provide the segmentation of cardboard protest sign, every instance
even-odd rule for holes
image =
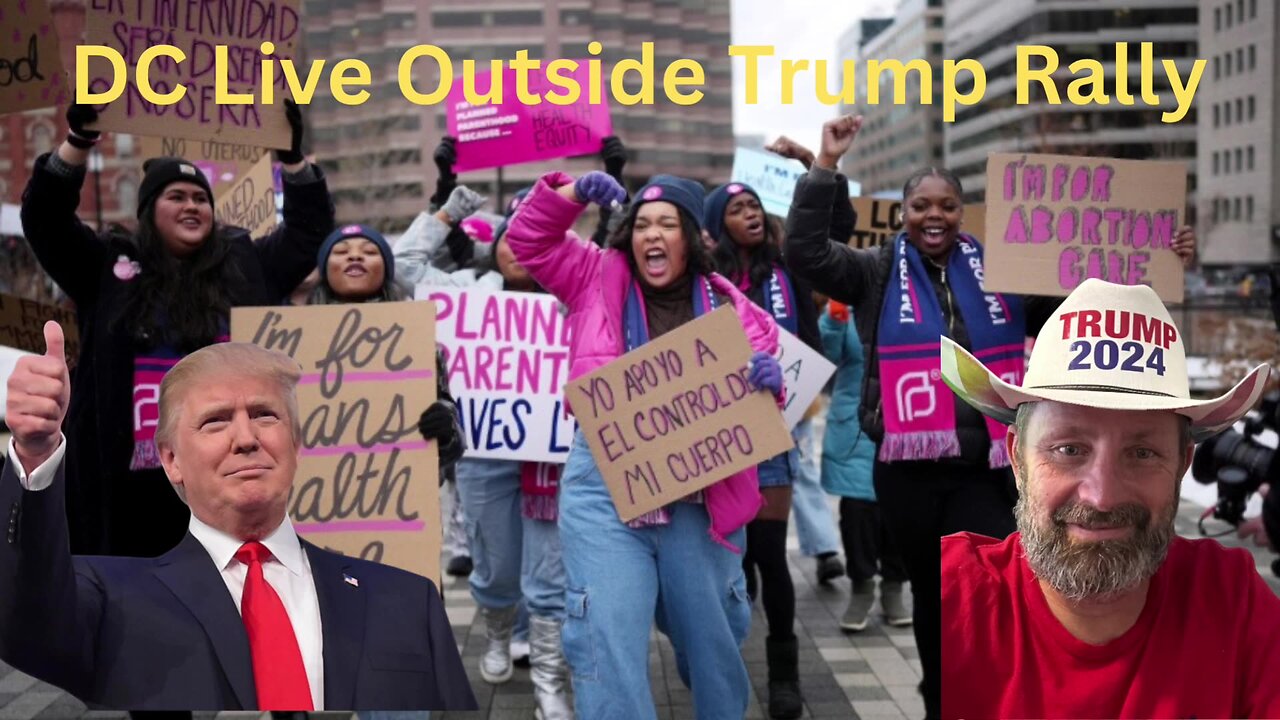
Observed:
[[[622,520],[629,521],[794,447],[773,396],[753,390],[747,381],[747,363],[752,353],[734,309],[726,306],[668,333],[569,384],[565,391]]]
[[[791,429],[802,420],[806,411],[836,370],[835,365],[789,332],[779,328],[779,339],[780,353],[778,358],[782,367],[786,396],[783,412],[786,426]]]
[[[44,354],[46,350],[43,328],[47,321],[54,320],[60,324],[64,333],[66,359],[69,367],[74,368],[78,359],[79,351],[78,328],[75,312],[65,308],[7,294],[0,293],[0,345],[14,348],[37,354]]]
[[[569,326],[557,300],[546,294],[489,291],[476,288],[444,288],[421,285],[416,297],[435,301],[437,342],[445,353],[451,391],[458,408],[467,443],[466,457],[563,463],[567,457],[577,425],[563,406],[563,391],[569,375]]]
[[[277,225],[276,195],[273,183],[271,154],[265,154],[230,187],[215,195],[215,217],[219,223],[244,228],[250,232],[250,237],[257,239],[266,235]]]
[[[164,157],[180,157],[192,163],[206,175],[216,198],[220,197],[223,191],[233,186],[237,180],[250,171],[264,155],[271,155],[265,148],[213,141],[191,141],[181,138],[140,137],[139,141],[141,153],[143,158]]]
[[[1185,163],[1029,154],[992,153],[987,163],[985,286],[989,291],[1064,296],[1089,277],[1126,285],[1147,284],[1166,302],[1182,302],[1184,287],[1182,263],[1170,247],[1185,216],[1186,172]]]
[[[893,239],[903,228],[903,222],[901,218],[902,200],[867,197],[855,197],[850,199],[856,215],[853,234],[848,244],[856,248],[878,247]]]
[[[807,172],[799,161],[784,158],[773,153],[740,147],[735,149],[731,181],[744,183],[751,186],[759,196],[766,212],[785,218],[792,202],[796,182]]]
[[[5,28],[0,34],[0,113],[8,113],[67,104],[71,96],[71,88],[62,66],[56,29],[50,14],[47,0],[0,0],[0,27]]]
[[[230,3],[214,3],[198,0],[87,0],[85,44],[107,46],[123,57],[125,74],[118,75],[111,61],[101,56],[87,57],[87,78],[79,78],[93,94],[111,92],[117,82],[123,84],[123,95],[102,107],[96,129],[145,135],[240,143],[271,148],[289,148],[292,134],[284,113],[285,75],[279,61],[299,58],[300,41],[299,0],[252,0]],[[136,78],[137,63],[143,52],[155,45],[173,45],[186,55],[182,63],[166,56],[157,56],[150,62],[150,84],[156,94],[166,94],[183,84],[186,93],[174,104],[159,105],[144,97]],[[275,58],[273,104],[261,104],[263,57]],[[248,94],[250,102],[242,105],[218,100],[216,78],[224,78],[227,93]],[[263,42],[273,43],[274,50],[269,56],[261,53]],[[222,45],[226,47],[224,60],[217,60]],[[305,64],[296,70],[305,77]]]
[[[440,525],[437,446],[424,441],[417,428],[418,417],[437,398],[433,304],[418,302],[398,302],[295,307],[232,308],[231,338],[287,353],[303,367],[297,395],[302,427],[301,457],[288,506],[297,533],[328,549],[389,564],[439,581]]]
[[[516,70],[505,68],[500,79],[504,90],[502,103],[476,106],[466,101],[463,82],[456,82],[446,100],[447,124],[449,134],[458,139],[455,171],[462,172],[600,152],[603,138],[612,134],[612,123],[607,101],[608,93],[601,94],[601,103],[591,104],[588,62],[582,59],[573,73],[559,72],[559,78],[572,78],[583,90],[579,101],[570,105],[555,105],[545,100],[546,93],[562,91],[547,81],[543,69],[528,72],[528,91],[545,97],[540,105],[525,105],[516,94]],[[491,72],[478,70],[475,74],[475,88],[478,94],[488,94],[494,79]]]

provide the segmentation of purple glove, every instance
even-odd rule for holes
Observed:
[[[756,390],[768,390],[775,396],[781,394],[783,387],[783,377],[780,363],[768,353],[761,351],[757,351],[752,356],[748,366],[748,381]]]
[[[612,177],[602,171],[592,171],[582,176],[574,182],[574,192],[581,201],[594,203],[602,207],[609,208],[615,203],[624,203],[627,197],[625,189]]]

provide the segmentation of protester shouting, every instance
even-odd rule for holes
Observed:
[[[861,116],[844,116],[824,123],[820,151],[811,170],[798,182],[787,223],[787,257],[794,271],[832,299],[852,306],[867,359],[860,413],[863,428],[878,444],[873,484],[886,522],[900,545],[913,588],[915,634],[924,672],[922,687],[928,717],[939,717],[940,640],[940,536],[966,530],[1002,539],[1014,531],[1013,506],[1017,496],[1004,443],[1005,428],[963,403],[942,402],[952,396],[937,373],[940,338],[945,335],[1009,377],[1022,379],[1027,332],[1038,332],[1059,301],[1042,297],[1028,301],[1014,295],[983,291],[983,248],[974,237],[960,232],[963,210],[961,182],[945,169],[928,168],[911,175],[903,189],[903,232],[880,248],[856,249],[829,237],[833,203],[847,203],[845,188],[838,188],[835,168],[863,125]],[[1190,227],[1182,227],[1172,248],[1188,263],[1194,257],[1195,237]],[[910,405],[912,398],[935,398],[935,404]]]
[[[312,292],[308,304],[330,304],[403,301],[411,298],[408,290],[396,281],[394,260],[390,244],[378,231],[368,226],[356,224],[339,227],[326,238],[317,255],[318,284]],[[442,353],[437,350],[437,399],[420,416],[417,427],[425,440],[437,442],[441,484],[454,474],[455,465],[465,449],[454,403],[449,387]]]
[[[230,307],[276,304],[314,268],[316,250],[333,227],[333,207],[322,171],[302,157],[303,123],[298,107],[286,99],[287,115],[292,130],[291,147],[276,154],[284,166],[284,222],[266,237],[253,241],[245,230],[217,222],[209,180],[195,165],[177,157],[147,160],[138,193],[136,232],[116,226],[98,234],[79,221],[76,214],[88,156],[101,134],[91,128],[99,115],[90,105],[71,105],[66,114],[71,133],[55,152],[38,157],[21,204],[24,232],[43,268],[77,305],[81,347],[68,417],[67,496],[71,549],[77,553],[150,556],[169,550],[186,534],[189,513],[168,485],[154,441],[159,385],[166,371],[189,352],[228,337]]]
[[[731,550],[744,546],[746,523],[756,515],[761,502],[755,468],[737,473],[693,495],[623,524],[582,432],[576,432],[561,482],[559,519],[566,574],[565,654],[573,671],[576,706],[580,717],[655,718],[648,676],[648,647],[652,617],[674,643],[680,677],[691,689],[697,718],[742,718],[752,691],[739,649],[751,621],[740,561]],[[569,230],[588,202],[607,207],[627,197],[615,179],[597,170],[575,180],[562,173],[549,173],[538,181],[512,221],[508,239],[515,256],[535,280],[567,305],[571,332],[571,378],[577,378],[728,302],[736,310],[754,350],[749,378],[753,386],[783,396],[781,369],[776,360],[777,327],[771,316],[752,303],[732,283],[712,271],[712,263],[699,240],[704,191],[696,182],[667,175],[656,176],[642,189],[603,249]]]
[[[783,265],[776,225],[769,223],[758,193],[749,184],[734,182],[717,187],[705,197],[704,229],[717,243],[713,256],[718,270],[752,301],[771,314],[778,325],[821,352],[815,308],[808,285],[793,278]],[[801,471],[798,446],[760,464],[757,469],[764,506],[747,527],[747,549],[742,561],[749,580],[759,568],[760,588],[769,628],[766,644],[769,685],[768,711],[773,718],[788,719],[801,717],[804,708],[799,686],[797,638],[794,633],[795,595],[787,558],[787,533],[792,500],[792,486]]]
[[[560,464],[464,457],[457,465],[457,484],[473,563],[468,582],[486,629],[487,647],[479,662],[481,677],[491,684],[507,683],[513,676],[513,642],[522,600],[529,617],[529,659],[537,704],[543,720],[559,720],[573,717],[569,696],[569,674],[561,648],[561,629],[564,619],[564,574],[557,520],[556,490]],[[486,202],[484,197],[459,184],[439,212],[421,212],[395,246],[397,270],[420,287],[473,287],[493,291],[542,292],[526,271],[516,260],[507,241],[509,222],[504,222],[496,229],[492,252],[482,255],[459,249],[457,226]],[[519,191],[508,206],[508,220],[517,209],[526,191]],[[470,266],[448,272],[431,263],[454,268],[459,261]]]

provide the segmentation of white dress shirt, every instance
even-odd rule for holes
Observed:
[[[323,639],[318,597],[310,564],[287,515],[277,529],[260,541],[274,556],[263,564],[264,577],[280,598],[291,621],[302,657],[315,710],[323,710],[324,688]],[[234,555],[243,542],[202,522],[192,514],[188,530],[204,548],[218,569],[238,610],[240,606],[248,566],[234,559]],[[8,459],[24,488],[29,491],[43,491],[51,485],[57,469],[65,454],[65,435],[54,453],[28,476],[17,455],[11,437],[8,449]]]

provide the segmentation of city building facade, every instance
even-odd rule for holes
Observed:
[[[1196,101],[1180,123],[1162,123],[1161,114],[1177,106],[1164,72],[1154,73],[1154,89],[1160,96],[1159,108],[1139,103],[1076,106],[1066,101],[1066,87],[1074,77],[1067,66],[1083,57],[1100,61],[1106,74],[1106,88],[1115,88],[1116,42],[1129,42],[1129,85],[1136,91],[1139,85],[1139,42],[1152,42],[1155,60],[1172,60],[1185,79],[1199,54],[1199,0],[1061,0],[1050,4],[1033,0],[948,0],[945,7],[945,58],[972,58],[982,64],[986,74],[986,91],[980,103],[957,109],[955,122],[945,124],[945,164],[961,178],[967,201],[981,202],[985,195],[987,155],[992,152],[1041,152],[1137,159],[1160,159],[1186,163],[1188,173],[1189,215],[1194,215],[1197,180],[1196,142],[1197,124],[1206,108],[1204,79]],[[1040,83],[1030,83],[1030,104],[1017,105],[1015,68],[1017,45],[1051,45],[1058,54],[1060,67],[1053,77],[1063,104],[1049,105]],[[972,85],[961,83],[962,92]]]
[[[838,58],[855,60],[856,82],[865,83],[868,76],[867,60],[906,62],[923,58],[935,71],[930,79],[933,103],[921,103],[921,74],[911,71],[907,76],[905,104],[894,104],[893,74],[881,72],[878,103],[867,103],[866,86],[857,84],[856,104],[842,106],[842,113],[863,114],[864,122],[857,141],[842,163],[842,171],[862,184],[862,194],[899,192],[910,175],[923,167],[941,164],[943,156],[943,130],[940,82],[944,42],[944,12],[942,0],[901,0],[893,18],[869,18],[855,24],[838,40]]]
[[[1280,97],[1276,87],[1280,58],[1275,49],[1280,30],[1280,15],[1274,2],[1251,0],[1205,0],[1201,7],[1199,29],[1200,56],[1209,61],[1196,102],[1199,107],[1197,172],[1199,179],[1198,208],[1201,260],[1205,265],[1256,264],[1280,261],[1280,164],[1276,159]]]
[[[305,48],[308,58],[360,58],[370,65],[374,79],[370,100],[359,106],[339,105],[322,85],[308,115],[319,163],[326,169],[340,221],[370,221],[389,233],[403,230],[432,196],[438,175],[431,154],[448,127],[445,104],[419,106],[407,101],[398,88],[398,64],[406,49],[419,44],[435,44],[447,51],[454,65],[456,83],[464,60],[475,60],[478,68],[488,68],[490,60],[512,60],[518,50],[528,50],[530,59],[589,58],[588,43],[601,42],[604,78],[620,58],[640,58],[642,43],[653,42],[657,72],[655,104],[622,107],[610,99],[614,132],[628,146],[627,182],[634,187],[655,172],[677,173],[708,182],[729,176],[733,151],[730,60],[725,51],[730,41],[730,0],[561,0],[551,3],[522,0],[307,0]],[[460,181],[498,201],[554,168],[579,173],[603,167],[598,155],[561,160],[461,173]],[[705,69],[704,99],[692,106],[677,106],[665,98],[660,70],[678,58],[696,59]],[[417,88],[435,88],[439,80],[438,64],[420,59],[412,72]]]

